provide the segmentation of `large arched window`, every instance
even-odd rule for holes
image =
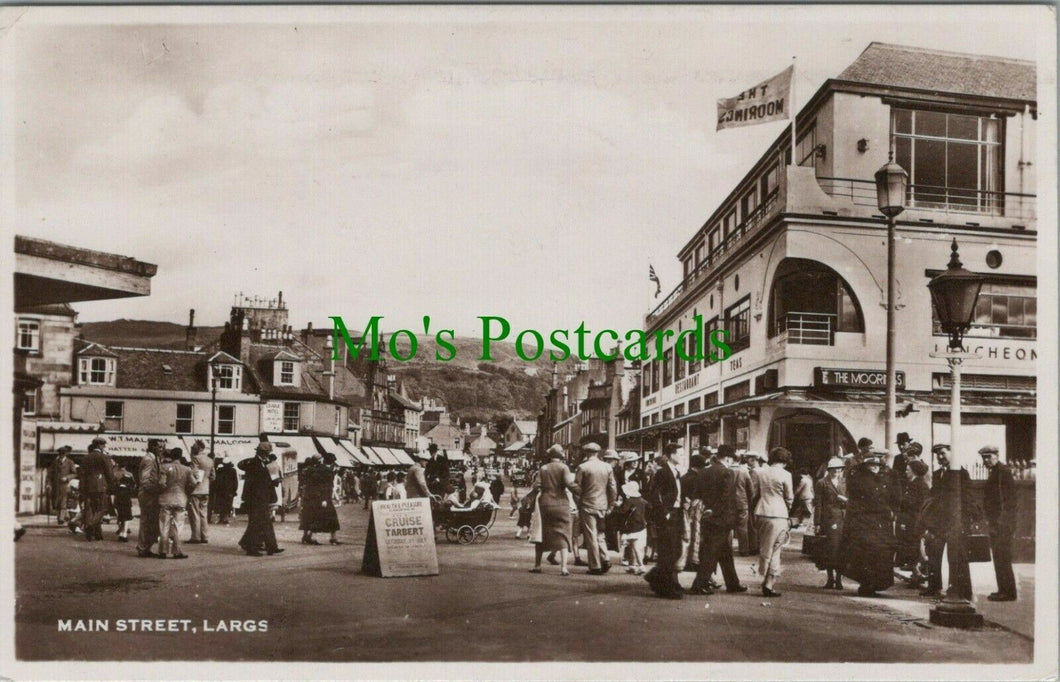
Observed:
[[[819,345],[833,345],[835,332],[864,332],[864,321],[860,305],[851,288],[834,270],[818,262],[804,259],[789,258],[782,261],[778,267],[770,294],[769,307],[769,337],[785,334],[788,343]]]

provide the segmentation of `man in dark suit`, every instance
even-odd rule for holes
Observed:
[[[710,465],[699,472],[696,490],[702,503],[701,541],[699,569],[691,590],[695,594],[713,594],[708,582],[720,563],[727,592],[745,592],[748,588],[740,583],[735,567],[732,549],[732,533],[736,520],[736,503],[735,496],[736,474],[732,467],[734,452],[731,447],[723,446],[719,449],[718,456]]]
[[[941,559],[944,548],[948,548],[949,592],[969,601],[972,597],[972,588],[965,539],[973,524],[981,518],[982,511],[973,494],[969,472],[963,468],[955,468],[949,458],[949,446],[937,446],[932,449],[941,467],[934,471],[931,494],[922,514],[921,524],[927,529],[927,550],[930,569],[927,588],[921,592],[922,596],[941,597]]]
[[[285,550],[278,548],[269,507],[277,501],[275,485],[268,468],[269,463],[276,460],[271,443],[263,442],[257,445],[255,457],[240,461],[238,467],[245,472],[245,476],[242,499],[247,510],[248,520],[247,528],[239,543],[248,556],[260,556],[263,547],[268,555],[275,555]]]
[[[663,598],[678,599],[682,598],[682,589],[678,581],[678,562],[681,552],[683,518],[679,472],[671,461],[678,448],[675,444],[670,444],[665,447],[664,454],[656,460],[659,468],[652,478],[648,500],[656,530],[656,546],[657,558],[655,567],[644,576],[656,595]]]
[[[431,443],[428,447],[428,451],[431,457],[425,467],[425,474],[428,486],[432,493],[439,496],[444,496],[446,486],[449,481],[450,475],[450,468],[448,460],[444,452],[440,451],[437,444]]]
[[[999,449],[995,446],[986,446],[979,450],[984,465],[990,470],[984,490],[984,511],[987,522],[998,590],[987,597],[992,601],[1015,601],[1017,597],[1017,588],[1012,565],[1012,546],[1015,534],[1016,516],[1016,494],[1014,480],[1009,468],[999,461]]]
[[[84,528],[86,541],[102,540],[102,521],[108,502],[108,488],[114,484],[114,475],[108,459],[102,451],[107,439],[97,437],[90,444],[88,453],[82,461],[80,468],[80,489],[85,499]]]

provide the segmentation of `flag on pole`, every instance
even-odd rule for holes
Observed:
[[[649,262],[649,279],[656,284],[657,288],[655,295],[656,299],[660,295],[661,291],[661,282],[653,266]]]
[[[789,119],[792,108],[790,95],[794,64],[777,75],[731,98],[718,99],[718,117],[717,130],[754,125]]]

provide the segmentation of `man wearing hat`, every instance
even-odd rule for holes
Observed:
[[[191,467],[195,473],[196,485],[189,498],[188,507],[191,535],[189,544],[207,544],[208,507],[207,503],[210,497],[212,486],[216,479],[216,474],[214,461],[206,452],[205,443],[201,440],[196,440],[191,447]]]
[[[585,457],[575,474],[575,485],[580,491],[577,496],[578,514],[584,541],[588,553],[589,575],[601,575],[610,570],[611,566],[603,530],[603,519],[613,508],[617,500],[617,487],[611,465],[600,460],[601,447],[592,441],[581,446]]]
[[[664,447],[664,454],[658,458],[659,468],[652,478],[647,501],[650,507],[652,520],[657,531],[656,541],[657,555],[656,565],[644,576],[656,596],[672,599],[682,599],[683,591],[678,581],[678,569],[677,562],[680,557],[683,520],[681,501],[682,497],[679,472],[671,459],[677,454],[678,446],[672,443]]]
[[[736,473],[728,467],[732,460],[732,448],[724,450],[719,449],[719,457],[713,460],[710,465],[697,471],[695,489],[701,508],[701,534],[697,575],[690,591],[695,594],[713,594],[709,581],[720,564],[727,592],[745,592],[748,588],[741,584],[735,568],[732,550],[732,533],[735,522],[735,493]]]
[[[139,465],[139,486],[138,497],[140,513],[137,553],[138,557],[142,558],[158,556],[151,552],[152,545],[159,541],[159,496],[161,489],[159,476],[160,466],[159,458],[164,450],[165,441],[155,438],[149,438],[146,453],[141,459]]]
[[[48,478],[51,489],[51,501],[57,515],[57,524],[61,526],[68,521],[68,499],[70,492],[70,483],[76,476],[76,465],[70,457],[71,447],[65,445],[58,448],[57,455],[49,467]]]
[[[84,527],[86,541],[102,540],[102,523],[108,500],[108,490],[115,482],[111,464],[103,452],[103,448],[107,442],[105,438],[95,438],[90,445],[88,453],[82,461],[80,469],[80,489],[85,500]]]
[[[941,597],[941,561],[944,548],[948,559],[949,575],[949,591],[959,597],[968,600],[972,599],[972,587],[964,538],[971,530],[971,526],[981,518],[982,511],[975,497],[968,471],[963,468],[956,468],[948,456],[949,450],[948,446],[944,449],[936,447],[936,457],[941,467],[933,473],[933,483],[929,500],[921,515],[921,524],[926,530],[928,560],[930,567],[927,588],[920,593],[924,596]]]
[[[431,497],[430,485],[426,476],[426,469],[422,463],[417,460],[412,467],[408,470],[405,485],[406,499],[427,498]]]
[[[742,556],[753,556],[759,553],[759,540],[756,520],[751,512],[757,505],[759,494],[758,483],[754,471],[765,463],[759,454],[751,452],[744,452],[741,457],[743,465],[747,472],[750,483],[748,487],[748,516],[746,526],[746,546],[741,543],[740,548]]]
[[[1000,462],[998,446],[988,445],[979,450],[984,466],[990,471],[984,488],[984,511],[987,522],[998,590],[987,597],[992,601],[1015,601],[1017,597],[1017,587],[1012,566],[1012,546],[1015,534],[1016,518],[1016,494],[1013,476],[1008,466]]]
[[[245,475],[242,499],[247,509],[248,521],[246,531],[238,543],[248,556],[260,557],[262,547],[270,556],[279,553],[284,549],[278,548],[269,507],[277,501],[276,490],[269,469],[269,464],[277,459],[272,453],[273,445],[267,442],[262,442],[257,445],[254,457],[241,461],[238,465]]]
[[[225,454],[221,453],[215,457],[215,479],[211,489],[218,518],[218,524],[230,525],[230,518],[232,513],[233,501],[238,489],[238,475],[232,463],[228,461]]]
[[[450,475],[450,468],[448,460],[443,452],[440,451],[437,444],[431,443],[428,447],[430,458],[425,467],[425,476],[429,490],[436,495],[440,496],[444,495],[446,485],[449,481]]]

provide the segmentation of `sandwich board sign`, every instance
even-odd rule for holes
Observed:
[[[429,499],[425,498],[373,501],[361,572],[382,577],[399,577],[433,575],[439,574],[433,522]]]

